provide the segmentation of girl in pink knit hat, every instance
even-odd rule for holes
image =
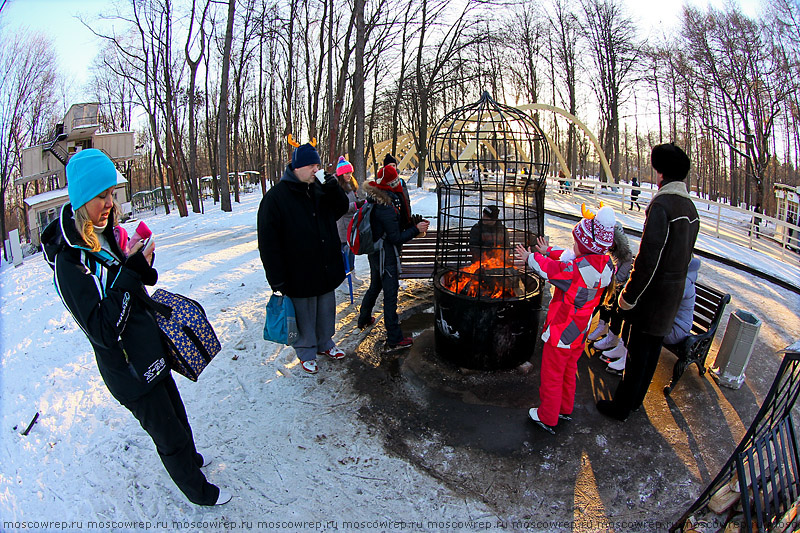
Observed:
[[[574,241],[571,251],[549,246],[543,237],[538,237],[534,252],[520,245],[516,246],[516,253],[527,265],[554,287],[541,338],[544,342],[540,383],[540,406],[529,410],[530,418],[551,434],[559,419],[569,419],[573,410],[576,382],[577,362],[584,349],[584,344],[593,311],[600,301],[606,287],[613,283],[614,266],[612,260],[606,253],[613,242],[615,216],[611,207],[602,207],[595,216],[582,205],[583,219],[575,225],[572,233]]]
[[[355,256],[347,244],[347,231],[348,225],[353,215],[361,205],[365,202],[357,198],[358,188],[358,184],[353,174],[354,169],[351,163],[346,160],[344,156],[340,156],[336,168],[336,175],[340,186],[345,192],[349,201],[349,209],[341,218],[337,220],[337,228],[342,249],[343,257],[347,258],[346,271],[350,277],[351,284],[356,282],[354,261]],[[346,279],[340,287],[346,292],[349,292]]]

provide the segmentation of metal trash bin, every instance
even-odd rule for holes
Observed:
[[[756,316],[749,312],[738,309],[730,315],[725,332],[715,363],[716,367],[712,370],[720,385],[739,390],[745,378],[745,370],[753,351],[756,337],[761,325],[761,321]]]

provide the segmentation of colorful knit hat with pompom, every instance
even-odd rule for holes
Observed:
[[[573,236],[579,247],[584,254],[594,253],[595,254],[602,254],[606,253],[613,243],[615,220],[615,215],[613,209],[609,207],[603,207],[594,215],[582,204],[582,213],[584,218],[576,224],[573,230]]]
[[[347,161],[344,156],[340,156],[337,166],[336,171],[336,176],[340,176],[349,172],[354,172],[354,168],[353,168],[352,164]]]

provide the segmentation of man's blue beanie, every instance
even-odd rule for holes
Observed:
[[[321,160],[315,147],[308,143],[306,143],[296,148],[293,153],[292,158],[292,168],[295,169],[314,164],[321,164]]]
[[[102,192],[117,184],[117,171],[113,162],[101,151],[97,149],[83,149],[70,158],[66,167],[66,171],[68,186],[68,194],[73,211],[77,210]]]

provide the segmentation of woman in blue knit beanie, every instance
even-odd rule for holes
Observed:
[[[206,464],[203,456],[197,452],[183,402],[170,372],[160,331],[153,314],[138,295],[146,292],[145,285],[155,285],[159,273],[153,268],[153,247],[137,243],[126,254],[114,237],[113,229],[118,211],[112,195],[117,183],[117,171],[113,162],[100,150],[85,149],[72,156],[66,167],[70,202],[63,206],[60,217],[47,226],[42,235],[44,255],[54,272],[55,285],[61,299],[89,340],[94,350],[99,372],[111,395],[132,413],[152,439],[162,463],[172,479],[190,501],[199,505],[225,504],[232,495],[208,482],[200,468]],[[134,476],[147,476],[145,469]]]

